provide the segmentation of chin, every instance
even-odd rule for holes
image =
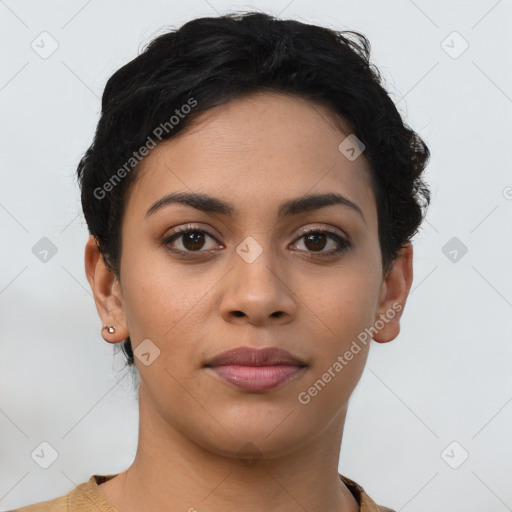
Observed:
[[[225,415],[223,423],[226,429],[221,437],[218,429],[204,431],[205,436],[199,444],[210,451],[222,456],[232,458],[240,458],[242,462],[246,459],[271,459],[289,455],[311,441],[319,432],[318,422],[314,422],[310,425],[305,425],[297,421],[293,414],[289,414],[291,409],[287,411],[281,407],[280,413],[272,418],[259,417],[254,409],[253,414],[245,420],[240,419],[228,422]]]

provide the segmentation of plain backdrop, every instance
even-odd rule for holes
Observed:
[[[196,17],[253,9],[341,30],[354,28],[369,37],[374,63],[379,66],[391,94],[407,122],[422,135],[433,153],[426,177],[432,187],[432,206],[415,243],[415,276],[398,339],[385,345],[372,342],[367,367],[351,399],[340,457],[339,472],[361,484],[376,502],[405,512],[450,511],[479,512],[512,510],[512,257],[512,179],[510,143],[512,132],[511,1],[396,0],[392,1],[276,0],[234,4],[221,0],[195,0],[187,2],[99,0],[0,0],[0,175],[1,266],[0,275],[0,511],[63,495],[92,475],[123,471],[132,462],[137,442],[137,406],[129,374],[121,370],[124,359],[100,335],[101,326],[84,272],[83,252],[88,233],[81,212],[75,172],[78,161],[91,142],[100,111],[100,98],[108,76],[137,55],[154,36]],[[44,470],[35,453],[58,453],[53,465]]]

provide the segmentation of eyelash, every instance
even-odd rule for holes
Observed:
[[[348,240],[329,230],[314,228],[309,228],[302,231],[300,236],[295,241],[295,242],[312,234],[321,234],[326,235],[338,244],[338,249],[322,252],[307,251],[311,258],[326,258],[338,255],[350,249],[352,245]],[[194,251],[187,251],[171,249],[167,246],[185,234],[190,233],[199,233],[207,235],[216,241],[215,237],[208,232],[202,229],[196,228],[193,226],[185,226],[185,227],[176,231],[162,240],[162,245],[164,246],[170,251],[174,253],[179,253],[185,257],[194,257],[196,253],[205,252],[211,252],[202,250]]]

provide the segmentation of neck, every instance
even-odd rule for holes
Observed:
[[[148,403],[148,398],[141,384],[139,402],[139,438],[136,456],[132,464],[128,469],[111,480],[101,485],[101,489],[115,506],[124,512],[143,510],[150,512],[168,509],[171,504],[173,510],[222,512],[232,509],[248,512],[293,512],[306,510],[312,512],[328,510],[340,512],[355,512],[359,510],[357,502],[338,475],[338,463],[346,412],[346,407],[326,429],[309,442],[288,453],[275,457],[270,454],[260,452],[250,443],[245,446],[244,452],[253,450],[253,454],[241,455],[240,451],[229,454],[216,451],[205,440],[202,447],[193,436],[194,432],[182,432],[159,415]]]

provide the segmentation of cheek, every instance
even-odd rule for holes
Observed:
[[[307,297],[308,307],[316,314],[310,316],[317,319],[323,333],[328,336],[343,340],[356,336],[363,329],[373,322],[378,302],[378,296],[380,288],[380,281],[370,272],[351,266],[335,274],[329,279],[324,279],[320,286],[311,287],[311,282],[303,282],[304,289],[309,289],[308,294],[297,292],[303,297]]]
[[[163,251],[158,251],[156,255],[154,250],[134,247],[134,251],[125,263],[123,285],[124,309],[133,349],[143,340],[150,339],[160,350],[160,362],[173,371],[182,374],[187,366],[182,362],[189,361],[191,365],[197,364],[197,352],[203,343],[205,322],[211,314],[211,297],[219,281],[219,276],[214,272],[207,272],[200,265],[171,262],[170,257]]]
[[[297,397],[298,402],[309,408],[312,414],[327,421],[347,405],[349,399],[361,377],[368,357],[371,339],[365,331],[373,322],[373,300],[370,296],[373,291],[372,287],[365,288],[359,280],[356,294],[346,283],[336,288],[336,292],[330,295],[330,301],[315,306],[320,313],[322,321],[316,324],[323,326],[309,331],[314,333],[314,338],[308,344],[314,348],[314,358],[309,377],[302,384]]]
[[[132,252],[125,252],[131,255],[123,261],[123,296],[126,319],[132,340],[136,343],[145,338],[153,339],[159,347],[166,333],[172,332],[173,328],[193,307],[198,297],[200,283],[196,280],[188,280],[183,274],[182,268],[178,265],[170,265],[164,254],[155,256],[154,252],[136,246]]]
[[[353,265],[349,271],[339,272],[335,278],[324,283],[314,295],[310,295],[308,307],[316,314],[309,315],[313,322],[309,331],[314,339],[303,341],[314,348],[315,363],[312,368],[311,376],[307,386],[316,385],[312,392],[324,396],[320,400],[329,410],[345,402],[358,382],[365,365],[371,340],[371,338],[364,330],[373,325],[378,299],[378,293],[380,285],[377,274],[366,271]]]

